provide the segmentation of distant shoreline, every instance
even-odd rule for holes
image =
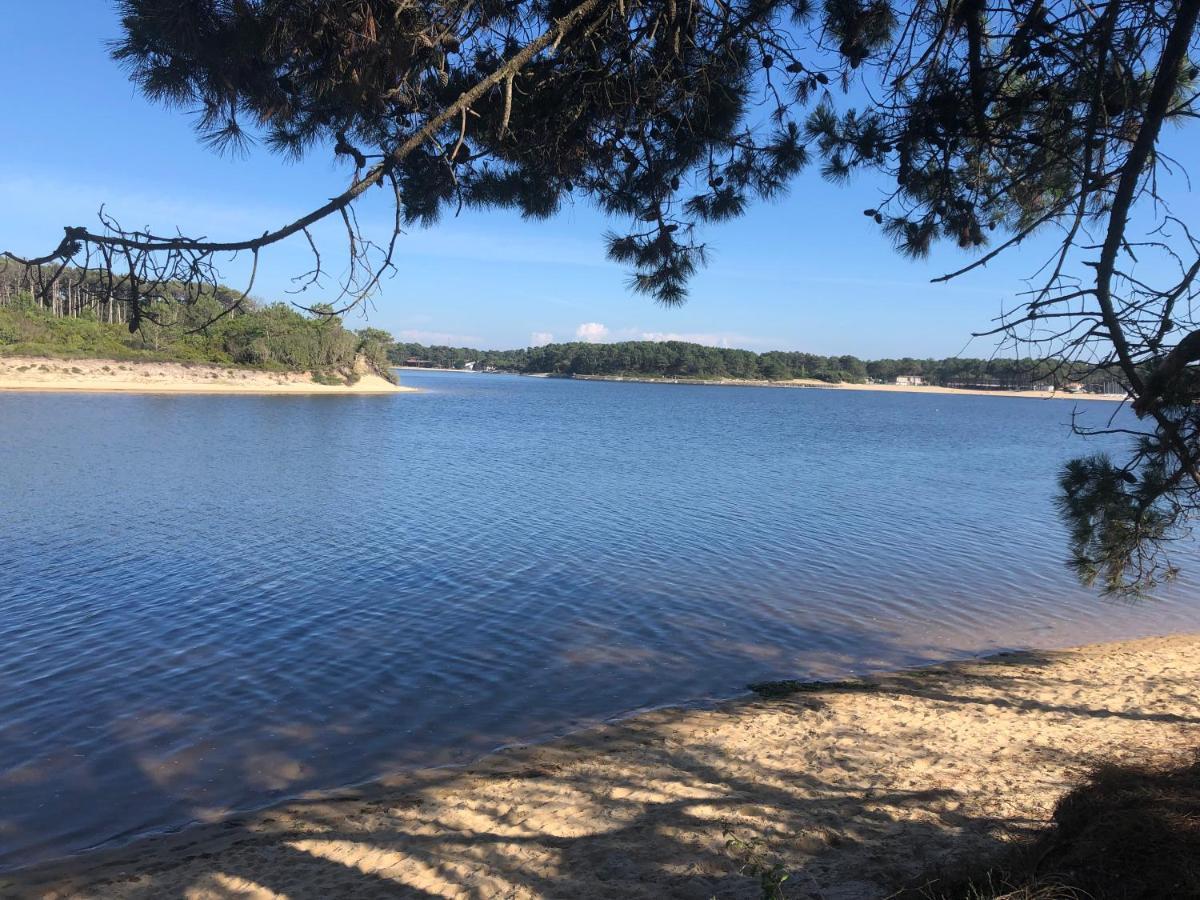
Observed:
[[[571,375],[551,373],[519,373],[513,372],[479,373],[468,370],[439,367],[420,367],[396,366],[402,370],[456,372],[476,374],[516,374],[526,377],[587,381],[627,382],[653,384],[731,387],[800,388],[946,395],[987,396],[1033,399],[1073,399],[1121,402],[1128,398],[1125,394],[1022,390],[1006,390],[962,389],[931,385],[915,386],[888,384],[833,383],[812,379],[793,379],[773,381],[753,379],[695,379],[629,375]]]
[[[793,379],[774,381],[743,379],[678,379],[637,376],[577,375],[569,377],[573,380],[618,381],[659,384],[817,389],[948,395],[1011,397],[1033,399],[1077,399],[1119,402],[1127,399],[1126,394],[1101,394],[1080,392],[1076,393],[1060,391],[960,389],[934,385],[918,386],[887,384],[867,384],[846,382],[836,383],[826,382],[815,379]],[[568,377],[545,375],[541,377]]]
[[[416,388],[394,384],[375,374],[364,374],[353,385],[317,383],[309,372],[274,372],[202,363],[154,362],[87,358],[77,359],[19,356],[0,356],[0,392],[51,393],[130,393],[308,395],[384,394],[417,392]]]

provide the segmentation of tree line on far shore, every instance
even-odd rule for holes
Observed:
[[[900,376],[918,376],[927,384],[992,386],[1003,389],[1043,386],[1062,388],[1075,382],[1098,388],[1105,384],[1104,374],[1059,360],[1036,360],[961,358],[931,359],[912,358],[863,360],[851,355],[825,356],[800,352],[773,351],[761,353],[741,349],[721,348],[677,341],[634,341],[615,343],[561,343],[529,348],[498,351],[397,342],[388,353],[394,364],[463,369],[468,367],[529,374],[576,376],[613,376],[784,381],[794,379],[812,379],[833,383],[893,382]]]
[[[124,302],[93,274],[70,268],[60,273],[51,292],[33,292],[27,270],[0,267],[0,352],[36,355],[151,359],[242,365],[279,370],[350,373],[359,358],[373,371],[386,375],[389,365],[415,365],[456,369],[473,368],[532,374],[783,381],[810,378],[831,383],[894,382],[899,376],[919,377],[927,384],[989,386],[1002,389],[1082,383],[1098,389],[1106,384],[1106,374],[1059,360],[953,358],[864,360],[851,355],[830,356],[788,351],[757,352],[677,341],[601,343],[573,342],[506,350],[488,350],[398,342],[380,328],[350,329],[325,305],[308,314],[284,303],[262,303],[222,287],[190,297],[165,296],[144,305],[134,328]]]

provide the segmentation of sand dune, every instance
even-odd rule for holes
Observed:
[[[0,360],[0,391],[39,392],[107,392],[261,394],[346,394],[414,392],[414,388],[395,385],[376,375],[366,373],[353,385],[327,385],[314,382],[310,373],[276,372],[202,364],[187,364],[164,362],[137,362],[97,359],[68,360],[47,358],[4,356]]]
[[[757,880],[740,874],[726,837],[757,843],[764,858],[791,870],[788,897],[884,898],[892,887],[948,861],[979,859],[1047,819],[1056,800],[1089,766],[1103,759],[1173,757],[1196,745],[1200,714],[1200,637],[1167,637],[1054,652],[1030,652],[901,673],[779,700],[736,700],[711,710],[663,710],[538,746],[505,750],[467,768],[420,772],[157,839],[0,881],[0,896],[106,898],[552,897],[611,898],[757,898]]]

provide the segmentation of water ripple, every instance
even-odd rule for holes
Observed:
[[[17,865],[410,766],[464,759],[508,741],[533,739],[638,708],[729,695],[754,678],[835,675],[1034,643],[1049,645],[1200,627],[1195,581],[1183,581],[1148,606],[1104,604],[1075,585],[1063,565],[1065,535],[1049,510],[1055,472],[1065,457],[1092,449],[1068,437],[1071,402],[591,383],[420,373],[421,395],[350,398],[0,396],[0,647],[0,867]]]

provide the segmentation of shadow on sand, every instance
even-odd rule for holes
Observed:
[[[563,738],[541,747],[513,747],[468,767],[412,773],[335,796],[294,802],[271,810],[0,878],[0,897],[69,896],[129,898],[362,897],[757,898],[762,888],[746,860],[789,871],[785,896],[839,900],[879,897],[952,860],[993,858],[1044,823],[1054,802],[1085,767],[1122,746],[1134,753],[1144,736],[1163,734],[1176,743],[1200,720],[1200,701],[1182,693],[1188,667],[1145,671],[1153,647],[1121,664],[1129,699],[1093,678],[1085,654],[1023,653],[806,689],[782,699],[733,701],[711,710],[663,710]]]

